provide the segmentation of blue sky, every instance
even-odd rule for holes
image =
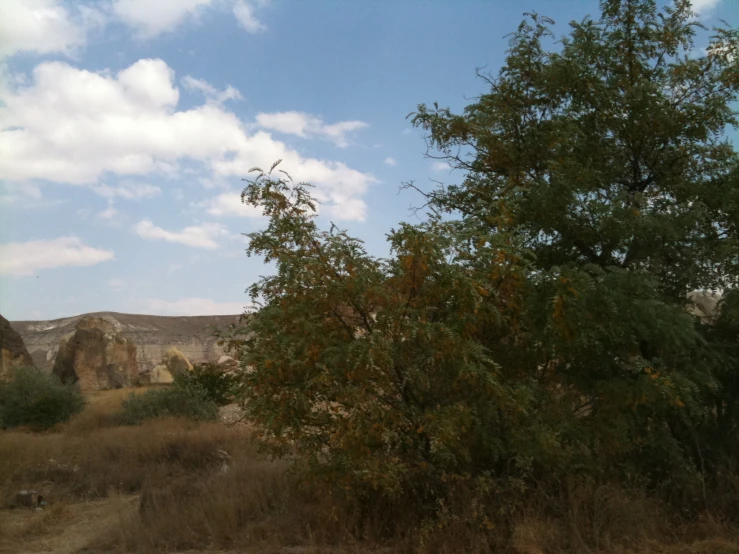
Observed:
[[[332,221],[364,240],[370,254],[387,255],[385,234],[401,220],[414,220],[407,207],[421,202],[411,191],[399,192],[401,182],[459,181],[460,176],[424,157],[423,132],[412,128],[404,117],[421,103],[438,103],[459,112],[487,87],[474,74],[478,66],[497,74],[504,60],[508,33],[514,31],[528,10],[553,17],[557,36],[567,32],[567,22],[599,13],[597,0],[375,0],[109,0],[78,2],[51,0],[1,0],[0,5],[0,313],[11,320],[56,318],[97,311],[175,315],[238,314],[247,303],[246,287],[270,269],[258,259],[246,258],[244,233],[259,229],[264,220],[240,204],[239,195],[248,169],[284,158],[281,166],[298,180],[311,181],[321,202],[321,223]],[[739,3],[734,0],[699,0],[693,4],[708,28],[724,19],[732,25],[739,23]],[[699,35],[697,48],[707,47],[709,33]]]

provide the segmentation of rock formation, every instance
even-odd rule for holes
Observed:
[[[121,327],[121,333],[135,343],[137,348],[137,360],[140,372],[149,373],[159,364],[169,348],[174,347],[181,351],[191,363],[215,362],[225,353],[224,349],[216,344],[217,339],[212,335],[211,327],[225,328],[239,322],[239,315],[171,317],[101,312],[61,319],[46,321],[15,321],[10,323],[22,337],[37,367],[48,371],[52,369],[61,339],[74,331],[75,326],[80,319],[87,316],[103,317],[117,322]]]
[[[239,365],[238,361],[231,357],[226,355],[219,357],[216,365],[219,370],[223,373],[228,374],[233,374],[239,369]]]
[[[179,374],[193,371],[193,366],[184,354],[176,348],[170,348],[165,353],[159,365],[155,366],[148,374],[144,372],[141,376],[143,381],[147,381],[151,384],[164,384],[173,382],[175,376]]]
[[[162,364],[166,367],[173,376],[182,373],[193,372],[193,366],[186,356],[179,350],[173,347],[167,350],[162,360]]]
[[[91,316],[80,319],[77,323],[74,333],[62,338],[53,368],[53,372],[66,382],[78,382],[82,390],[106,390],[134,386],[138,381],[138,369],[135,343],[121,334],[122,327],[115,319]]]
[[[168,384],[173,382],[174,380],[172,373],[167,369],[166,365],[161,364],[154,367],[148,375],[148,383],[153,384]],[[143,374],[139,377],[146,381],[145,375],[147,374]]]
[[[25,366],[34,366],[33,360],[24,343],[22,338],[4,317],[0,316],[0,382],[6,380],[14,368]]]

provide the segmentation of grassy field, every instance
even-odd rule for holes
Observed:
[[[426,535],[425,541],[414,535],[384,542],[374,539],[372,531],[357,532],[357,517],[324,491],[293,484],[283,463],[262,459],[251,444],[247,426],[167,420],[152,421],[137,427],[114,427],[111,416],[130,391],[113,391],[89,395],[86,410],[55,431],[41,434],[18,430],[0,432],[0,489],[4,503],[0,508],[0,553],[182,552],[236,553],[403,552],[516,552],[524,554],[579,552],[607,553],[726,554],[739,552],[739,540],[730,530],[709,519],[679,531],[667,531],[649,503],[626,498],[617,491],[607,491],[572,505],[571,512],[555,520],[538,515],[535,507],[516,524],[514,536],[496,540],[494,528],[486,537],[473,534],[461,523]],[[17,491],[35,489],[48,497],[49,505],[42,511],[8,508]],[[225,467],[221,450],[231,456]]]

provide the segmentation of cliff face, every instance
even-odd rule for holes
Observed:
[[[100,312],[92,314],[83,314],[68,318],[45,321],[14,321],[9,323],[21,336],[37,367],[51,372],[62,339],[72,335],[80,319],[90,316],[101,317],[109,321],[115,321],[119,334],[131,340],[136,347],[136,356],[139,373],[147,373],[160,363],[167,351],[173,347],[178,349],[194,364],[205,362],[216,362],[225,352],[217,343],[210,330],[212,326],[224,329],[239,319],[239,315],[174,317],[125,314],[110,312]]]
[[[121,328],[116,320],[89,316],[79,320],[74,335],[61,341],[52,372],[66,382],[77,382],[82,390],[103,390],[135,386],[138,381],[138,368],[136,356],[136,347],[132,340],[119,334]]]
[[[26,347],[22,338],[4,317],[0,316],[0,382],[6,380],[14,368],[24,366],[33,366],[33,361]]]

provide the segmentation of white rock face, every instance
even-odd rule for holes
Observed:
[[[149,378],[149,382],[152,384],[168,384],[174,381],[173,377],[171,373],[166,366],[161,364],[154,367],[151,371]]]

